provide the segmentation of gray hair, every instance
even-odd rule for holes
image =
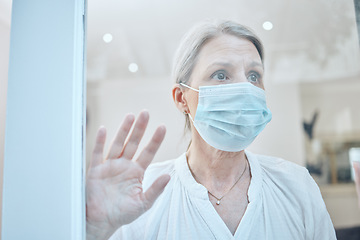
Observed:
[[[263,50],[263,46],[259,38],[248,28],[232,21],[216,20],[207,20],[196,25],[187,32],[184,36],[175,54],[174,63],[173,65],[172,76],[176,83],[185,83],[189,84],[190,77],[197,60],[197,57],[203,45],[210,40],[222,35],[227,34],[247,40],[253,43],[257,50],[262,61],[264,56]],[[188,116],[186,114],[186,122],[185,129],[190,127]]]

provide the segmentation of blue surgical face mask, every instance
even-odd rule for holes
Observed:
[[[193,90],[199,92],[198,104],[194,120],[189,113],[188,114],[200,136],[210,145],[215,148],[223,151],[234,152],[238,152],[243,150],[251,144],[259,133],[264,129],[266,125],[271,119],[272,115],[266,104],[265,91],[247,82],[242,83],[225,84],[210,86],[200,86],[199,90],[193,88],[182,83],[179,84]]]

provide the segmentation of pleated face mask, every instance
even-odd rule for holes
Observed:
[[[234,152],[238,152],[243,150],[251,144],[259,133],[263,130],[268,122],[270,122],[272,115],[266,104],[265,91],[248,82],[226,84],[207,86],[200,86],[198,90],[181,83],[180,84],[192,90],[199,92],[198,104],[194,120],[189,113],[188,114],[200,136],[210,145],[215,148],[223,151]]]

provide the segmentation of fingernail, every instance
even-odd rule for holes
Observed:
[[[164,185],[165,185],[169,182],[171,178],[170,175],[165,175],[162,179],[162,180],[161,184]]]
[[[145,109],[143,109],[140,114],[144,114],[145,116],[149,116],[149,111]]]
[[[166,133],[166,129],[165,125],[163,125],[159,127],[163,130],[161,131],[165,131],[163,132]]]

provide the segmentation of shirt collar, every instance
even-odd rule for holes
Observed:
[[[202,185],[197,182],[192,175],[188,166],[186,157],[186,153],[184,153],[175,161],[175,171],[177,172],[181,182],[187,190],[191,195],[197,198],[209,200],[207,189]],[[249,202],[250,202],[256,199],[260,193],[262,186],[262,171],[257,156],[249,151],[244,151],[247,157],[249,162],[251,175],[251,180],[250,185],[248,191],[248,198]]]

